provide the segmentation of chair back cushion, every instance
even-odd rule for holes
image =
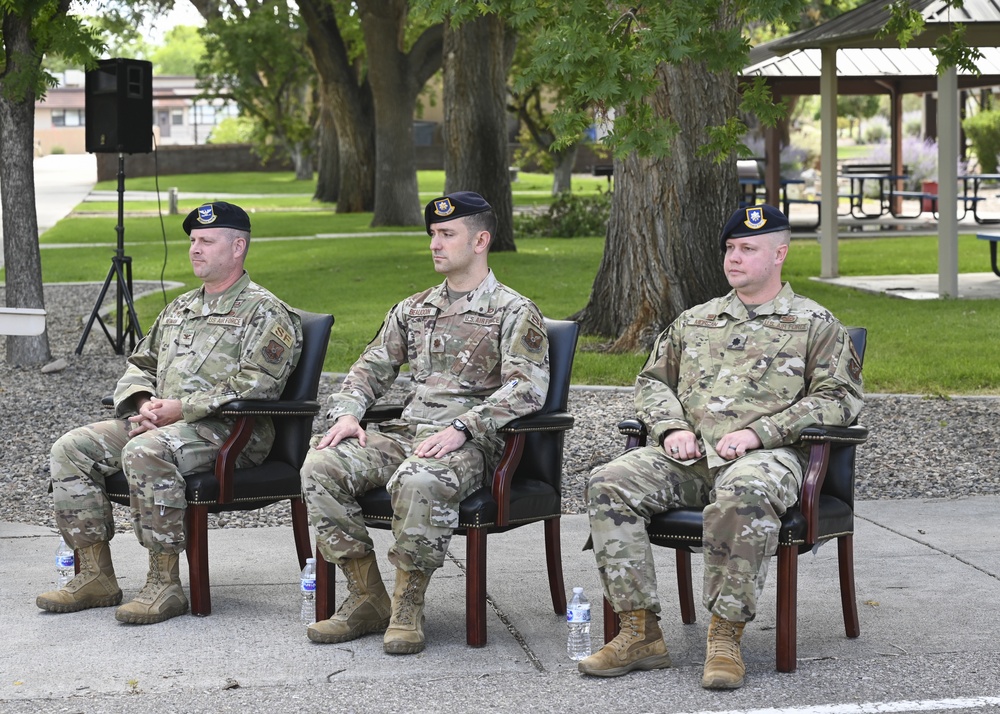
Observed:
[[[317,400],[319,383],[334,319],[332,315],[306,312],[295,310],[302,320],[303,345],[298,364],[290,376],[280,399],[299,401]],[[275,440],[267,461],[281,461],[298,468],[304,460],[312,430],[312,417],[275,419]]]
[[[564,320],[556,320],[545,318],[544,320],[549,342],[549,355],[550,377],[548,391],[545,402],[540,412],[545,414],[567,410],[569,389],[579,330],[579,325],[575,322]]]
[[[835,445],[831,447],[827,472],[821,493],[838,499],[846,504],[853,510],[854,504],[855,464],[856,445]],[[863,364],[866,345],[867,330],[862,327],[849,327],[848,332],[854,348]]]
[[[568,411],[568,395],[579,330],[578,324],[571,321],[546,319],[545,323],[548,335],[550,378],[548,393],[540,413],[550,414]],[[518,490],[518,483],[525,480],[542,481],[552,487],[557,494],[561,494],[562,466],[565,431],[548,432],[538,431],[527,433],[523,453],[513,479],[513,489]]]

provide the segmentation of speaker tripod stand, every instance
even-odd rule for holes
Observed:
[[[136,338],[142,339],[142,334],[134,305],[132,291],[132,259],[124,254],[124,153],[120,152],[118,162],[118,220],[116,228],[117,238],[117,247],[108,273],[75,352],[80,355],[94,322],[98,322],[117,355],[124,354],[124,346],[127,337],[130,351],[136,346]],[[113,338],[108,327],[100,313],[100,310],[112,281],[116,283],[116,334]],[[126,323],[125,317],[126,307],[128,319]]]

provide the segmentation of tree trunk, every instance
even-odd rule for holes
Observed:
[[[560,193],[572,191],[572,174],[578,153],[579,143],[574,143],[562,151],[553,153],[553,157],[555,161],[553,186],[552,193],[554,196]]]
[[[15,97],[7,86],[0,87],[0,184],[2,188],[2,217],[6,274],[6,303],[8,307],[45,309],[40,258],[33,165],[35,92],[30,84]],[[35,74],[20,64],[25,62],[40,63],[40,54],[36,52],[30,37],[31,15],[21,17],[4,11],[2,15],[2,34],[6,52],[6,63],[3,74],[4,83],[11,74],[23,71]],[[47,331],[38,336],[8,336],[6,357],[9,364],[24,365],[44,364],[51,359]]]
[[[308,28],[308,45],[322,85],[321,92],[336,127],[337,153],[331,158],[329,146],[323,162],[334,161],[339,168],[337,213],[365,212],[373,210],[375,202],[375,123],[370,85],[367,80],[359,83],[355,70],[351,64],[330,3],[323,0],[301,0],[297,3]]]
[[[313,169],[312,150],[307,141],[293,144],[290,151],[292,158],[295,171],[295,176],[297,180],[311,181],[313,177]]]
[[[738,180],[733,157],[718,165],[710,158],[698,156],[698,149],[707,139],[706,126],[723,124],[736,111],[737,95],[736,76],[710,73],[703,64],[688,62],[678,65],[660,65],[658,89],[649,100],[656,115],[676,120],[680,132],[671,140],[669,156],[659,159],[630,156],[614,162],[615,190],[604,253],[588,304],[578,317],[584,332],[613,338],[612,351],[647,350],[655,338],[683,310],[729,291],[722,269],[722,257],[718,240],[722,226],[738,204]]]
[[[416,98],[426,79],[418,79],[418,63],[427,58],[421,55],[429,50],[427,36],[430,30],[415,44],[409,55],[405,53],[403,44],[408,10],[408,0],[364,0],[358,2],[365,41],[374,108],[376,165],[375,170],[375,204],[372,226],[395,225],[423,225],[416,173],[416,161],[413,134],[413,118]],[[440,39],[438,39],[436,66],[440,66]]]
[[[490,13],[455,27],[446,27],[444,39],[444,69],[443,90],[446,193],[463,190],[474,191],[482,195],[493,207],[499,224],[490,251],[514,251],[512,195],[509,174],[506,81],[515,42],[513,33],[507,32],[501,17]]]
[[[328,104],[330,100],[326,92],[321,87],[316,131],[317,183],[314,200],[329,202],[336,202],[339,194],[339,170],[337,134],[332,111]]]

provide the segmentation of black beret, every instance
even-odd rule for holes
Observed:
[[[433,200],[427,204],[424,210],[426,231],[430,234],[430,225],[451,220],[462,217],[491,211],[492,207],[480,194],[473,192],[464,191],[449,194]]]
[[[778,209],[767,204],[763,204],[741,208],[734,212],[727,222],[721,233],[720,244],[722,251],[726,251],[726,240],[732,238],[739,238],[776,232],[790,229],[790,223],[784,214]]]
[[[190,212],[184,221],[183,226],[185,233],[189,235],[193,229],[225,227],[250,232],[251,228],[249,216],[241,207],[225,202],[218,201],[210,203],[206,203]]]

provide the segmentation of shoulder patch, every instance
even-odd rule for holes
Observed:
[[[272,329],[271,334],[283,343],[286,347],[291,348],[293,347],[294,339],[292,335],[283,327],[279,324],[275,324]]]
[[[262,350],[262,354],[265,360],[271,364],[280,364],[286,348],[277,341],[272,339],[268,343]]]
[[[543,336],[541,332],[534,328],[529,328],[522,338],[522,343],[527,350],[534,353],[538,353],[541,351],[543,342]]]

